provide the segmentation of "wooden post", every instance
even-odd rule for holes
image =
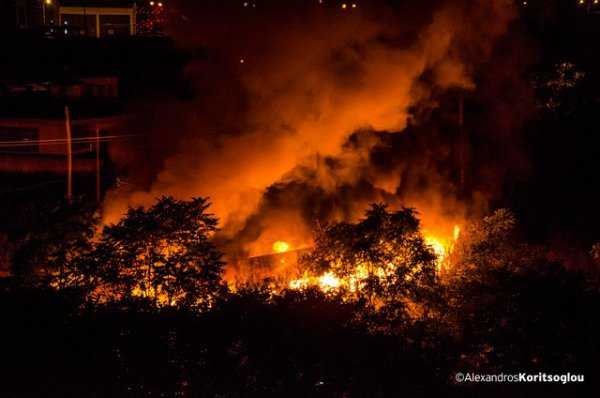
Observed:
[[[72,189],[72,140],[71,127],[70,114],[68,106],[66,104],[65,109],[65,122],[66,132],[67,146],[66,150],[67,154],[67,200],[71,203],[73,190]]]

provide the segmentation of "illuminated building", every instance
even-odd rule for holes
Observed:
[[[78,0],[61,0],[58,6],[58,24],[65,34],[69,34],[70,31],[74,29],[80,34],[99,38],[107,36],[119,36],[134,35],[136,32],[136,14],[137,10],[135,1],[125,0],[114,1],[108,0],[104,1],[98,0],[94,1]]]
[[[72,154],[72,168],[74,173],[93,174],[97,172],[103,161],[107,138],[121,131],[123,118],[117,103],[118,95],[118,80],[113,77],[88,77],[75,80],[68,83],[26,84],[3,84],[5,94],[0,96],[0,172],[34,174],[39,173],[63,175],[67,170],[66,156],[70,150]],[[65,110],[65,104],[69,105],[70,112],[69,127],[72,133],[71,141],[67,140]]]

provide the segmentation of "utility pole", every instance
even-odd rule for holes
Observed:
[[[465,180],[466,158],[466,139],[464,125],[464,94],[463,90],[460,90],[459,97],[459,111],[458,118],[459,130],[460,160],[460,177],[459,175],[460,183],[460,189],[462,195],[465,191]]]
[[[72,185],[72,143],[71,124],[69,108],[65,104],[65,122],[66,134],[67,146],[66,150],[67,154],[67,199],[69,203],[72,201],[72,192],[73,194]]]
[[[85,37],[89,36],[88,35],[87,15],[86,1],[87,0],[84,0],[82,5],[83,7],[84,33]]]
[[[47,25],[47,21],[48,7],[54,6],[53,5],[53,0],[39,0],[41,4],[42,8],[42,11],[43,23],[45,27]],[[50,14],[53,15],[54,13]]]
[[[101,197],[101,183],[100,179],[101,175],[100,168],[100,130],[97,126],[95,130],[96,134],[96,149],[95,153],[96,157],[96,199],[98,203],[100,203]]]

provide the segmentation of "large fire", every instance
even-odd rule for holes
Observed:
[[[426,236],[425,241],[429,247],[433,250],[437,258],[437,262],[443,261],[447,254],[447,247],[441,239],[431,236]]]
[[[294,279],[289,282],[288,287],[294,290],[301,290],[310,287],[318,287],[321,291],[326,292],[334,291],[342,287],[352,292],[359,290],[369,276],[370,276],[366,266],[357,266],[354,273],[343,278],[339,277],[330,271],[325,272],[320,275],[311,275],[309,272],[305,271],[300,278]],[[426,243],[431,249],[436,257],[436,268],[439,273],[445,264],[449,254],[453,251],[454,245],[460,236],[461,227],[455,224],[451,237],[447,238],[431,235],[426,233],[424,237]],[[380,278],[385,277],[387,272],[392,272],[393,268],[388,270],[381,270],[376,276]]]
[[[295,290],[305,289],[305,288],[313,286],[318,286],[322,291],[327,292],[334,290],[343,285],[343,281],[331,272],[326,272],[319,276],[312,276],[306,271],[301,278],[295,279],[289,282],[288,288]]]
[[[290,246],[287,242],[283,241],[277,241],[273,244],[272,248],[274,253],[284,253],[290,250]]]
[[[437,258],[436,261],[436,266],[439,273],[446,262],[448,255],[452,252],[455,242],[459,239],[461,230],[459,225],[454,225],[453,229],[452,238],[444,238],[426,233],[425,234],[425,241],[430,247],[433,251]]]

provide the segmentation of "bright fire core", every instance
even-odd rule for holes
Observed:
[[[288,251],[289,251],[290,247],[288,243],[284,241],[277,241],[273,244],[272,248],[275,253],[284,253]]]
[[[326,292],[333,291],[343,286],[347,287],[351,292],[359,289],[369,275],[365,266],[359,266],[356,271],[355,274],[343,279],[338,277],[332,272],[326,272],[320,275],[311,275],[306,271],[300,278],[289,281],[289,288],[296,290],[301,290],[311,286],[315,286]],[[451,238],[442,238],[426,234],[424,235],[425,242],[435,254],[437,271],[440,272],[447,257],[451,252],[460,235],[460,227],[455,224]],[[273,246],[273,250],[278,253],[282,253],[289,250],[289,246],[286,242],[278,241]],[[383,274],[376,276],[383,277],[385,273],[383,270]]]

